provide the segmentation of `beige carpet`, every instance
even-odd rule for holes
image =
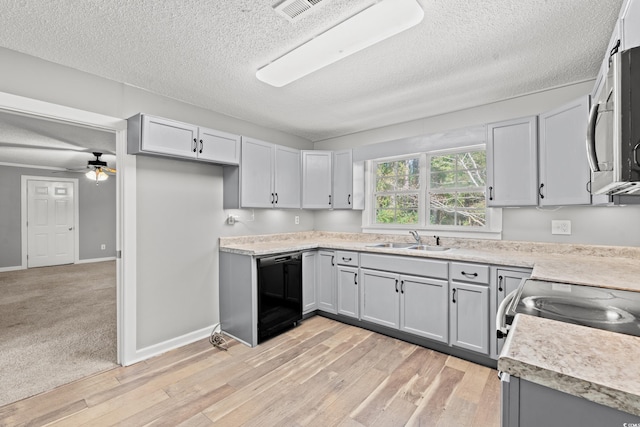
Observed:
[[[115,261],[39,268],[0,273],[0,406],[49,390],[72,381],[116,366],[116,270]]]

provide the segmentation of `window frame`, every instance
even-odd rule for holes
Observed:
[[[430,209],[429,204],[430,178],[430,158],[436,156],[473,151],[486,150],[486,144],[483,143],[429,151],[410,154],[372,159],[366,162],[366,183],[365,206],[362,218],[362,224],[363,232],[371,233],[390,234],[400,231],[416,230],[426,232],[432,232],[442,236],[455,237],[477,237],[481,234],[483,238],[494,239],[501,239],[502,223],[502,209],[486,206],[486,223],[485,227],[446,225],[437,225],[429,224]],[[420,165],[418,220],[418,224],[392,224],[376,223],[376,167],[377,163],[410,159],[418,157]],[[485,186],[485,201],[487,196],[487,191]]]

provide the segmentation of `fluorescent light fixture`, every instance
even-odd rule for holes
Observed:
[[[385,0],[371,6],[359,13],[315,37],[307,42],[258,70],[255,75],[259,80],[277,87],[281,87],[328,65],[410,28],[421,22],[424,16],[424,12],[416,0]]]
[[[95,180],[96,182],[100,181],[104,181],[108,179],[108,175],[101,169],[96,170],[98,171],[92,169],[92,170],[88,171],[85,175],[88,179]]]

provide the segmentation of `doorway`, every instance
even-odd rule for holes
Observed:
[[[0,268],[0,273],[8,272],[16,275],[26,273],[30,271],[38,272],[45,277],[45,288],[51,287],[54,282],[49,283],[47,274],[53,271],[56,275],[64,273],[56,269],[65,269],[76,265],[87,270],[81,273],[73,271],[68,272],[73,276],[81,277],[80,281],[86,288],[87,283],[95,289],[102,289],[103,285],[97,282],[106,279],[107,274],[111,276],[114,284],[112,288],[110,298],[113,304],[114,320],[116,327],[112,333],[100,335],[99,341],[111,340],[117,349],[110,360],[122,365],[126,348],[125,341],[124,319],[131,310],[124,310],[124,277],[130,277],[124,273],[123,259],[117,256],[125,244],[122,228],[124,213],[123,201],[125,188],[122,173],[110,179],[113,185],[113,197],[109,203],[103,203],[103,199],[96,199],[91,205],[97,210],[113,210],[116,224],[113,233],[113,242],[108,242],[107,249],[113,250],[113,255],[100,260],[98,255],[92,253],[90,261],[79,259],[81,263],[77,264],[79,248],[87,242],[81,241],[78,246],[78,215],[74,215],[73,237],[74,243],[73,251],[74,255],[74,264],[32,269],[27,269],[26,251],[21,263],[19,254],[17,260],[13,259]],[[70,108],[0,92],[0,111],[33,118],[74,125],[79,129],[92,129],[110,133],[115,141],[112,156],[120,161],[125,158],[126,150],[126,120],[111,117]],[[16,232],[10,231],[11,235],[17,234],[17,243],[5,246],[3,250],[8,251],[14,246],[20,251],[22,246],[27,247],[27,244],[21,245],[21,235],[26,237],[27,233],[21,233],[21,227],[27,221],[22,221],[22,225],[18,225]],[[46,156],[47,159],[55,159],[68,143],[67,139],[52,146]],[[75,178],[67,176],[63,180],[54,175],[50,178],[55,182],[63,182],[68,179],[82,182],[87,181],[82,175],[78,178],[65,168],[60,176],[71,175]],[[42,180],[41,175],[51,175],[54,168],[34,166],[29,175],[33,175]],[[18,221],[23,211],[27,211],[25,201],[22,209],[17,209],[17,203],[7,210],[12,214],[17,214]],[[8,152],[17,152],[20,147],[14,143],[6,143],[6,140],[2,140],[7,148]],[[76,211],[78,204],[78,196],[82,194],[82,184],[80,192],[74,191]],[[17,185],[12,186],[17,189],[18,197],[20,197],[20,177],[17,177]],[[30,160],[37,160],[40,156],[34,154],[26,165],[37,165]],[[9,158],[2,153],[3,162],[0,167],[6,166]],[[49,366],[44,372],[55,372],[54,366]],[[70,303],[62,306],[78,306],[83,304],[76,304]],[[0,186],[8,182],[3,178],[0,182]],[[93,230],[93,227],[83,227],[84,230]],[[48,133],[42,131],[43,135],[49,137]],[[135,162],[131,171],[135,172]],[[106,273],[102,267],[106,268],[110,272]],[[15,297],[16,302],[23,297]],[[8,259],[3,254],[4,262]],[[98,188],[103,189],[102,182]],[[88,263],[96,260],[100,262],[94,263]],[[82,159],[85,165],[87,160]]]

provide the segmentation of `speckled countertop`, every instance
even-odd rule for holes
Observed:
[[[321,248],[339,250],[363,251],[388,254],[482,263],[495,265],[533,268],[532,278],[549,281],[640,291],[640,248],[542,243],[442,238],[442,245],[453,249],[441,252],[420,251],[405,249],[376,248],[369,245],[382,242],[412,242],[411,236],[387,235],[356,233],[303,232],[253,236],[220,238],[220,250],[244,255],[259,256],[287,252]],[[425,243],[433,244],[432,239],[426,238]]]
[[[640,351],[640,338],[521,314],[517,314],[498,362],[498,369],[520,378],[629,413],[640,416],[640,364],[636,362]]]
[[[494,265],[533,268],[532,279],[640,291],[640,248],[464,239],[442,238],[442,245],[453,249],[442,252],[431,252],[402,249],[374,248],[369,245],[382,242],[413,242],[410,236],[351,233],[304,232],[272,235],[220,238],[220,251],[256,256],[318,248],[359,251],[481,263]],[[640,416],[640,365],[636,362],[640,351],[640,338],[519,314],[516,318],[498,361],[498,369],[527,380]],[[426,238],[424,243],[433,244],[433,238]]]

